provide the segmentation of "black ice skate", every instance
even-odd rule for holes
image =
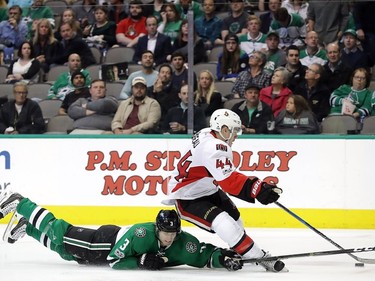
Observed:
[[[6,190],[0,194],[0,219],[4,218],[4,217],[10,213],[15,211],[18,204],[23,198],[20,194],[11,192],[12,191]]]

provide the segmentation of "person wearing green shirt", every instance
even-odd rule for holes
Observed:
[[[13,216],[10,221],[4,235],[5,239],[8,243],[13,243],[27,234],[42,243],[47,247],[56,252],[64,259],[69,261],[73,260],[81,264],[100,265],[108,265],[114,269],[133,269],[158,270],[164,267],[169,267],[181,265],[188,265],[194,267],[225,268],[231,271],[241,270],[243,264],[241,257],[234,250],[220,248],[208,243],[200,242],[197,238],[181,229],[181,222],[175,210],[160,210],[154,222],[140,223],[127,227],[121,227],[114,225],[104,225],[96,229],[91,229],[72,225],[62,219],[56,219],[51,212],[19,194],[5,189],[0,195],[0,219],[13,212]],[[15,223],[20,216],[19,223]]]

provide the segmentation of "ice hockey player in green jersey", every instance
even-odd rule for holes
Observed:
[[[225,268],[231,271],[235,271],[242,268],[241,256],[232,250],[219,248],[211,244],[201,242],[194,236],[181,230],[181,222],[175,210],[161,210],[156,217],[156,222],[152,222],[135,224],[129,227],[121,227],[113,225],[104,225],[96,229],[91,229],[72,225],[64,220],[58,219],[49,211],[17,193],[7,190],[0,193],[0,220],[8,214],[13,213],[3,238],[6,242],[13,243],[27,234],[42,243],[47,247],[56,252],[65,260],[72,260],[82,264],[101,265],[106,264],[115,269],[133,269],[137,268],[149,270],[158,270],[164,267],[169,267],[181,265],[187,265],[200,268],[206,267],[215,268]]]

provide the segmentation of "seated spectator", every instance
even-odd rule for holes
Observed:
[[[118,106],[118,101],[113,96],[106,96],[106,83],[102,80],[93,80],[89,90],[91,96],[88,98],[80,98],[70,105],[68,109],[68,115],[74,120],[73,127],[75,130],[73,133],[79,129],[79,132],[84,132],[84,130],[90,130],[91,134],[93,129],[98,132],[111,131],[111,123]]]
[[[240,72],[246,70],[248,67],[249,58],[245,51],[240,49],[239,42],[237,35],[230,33],[224,38],[223,52],[219,55],[218,59],[217,70],[216,74],[218,80],[235,80]]]
[[[257,85],[261,89],[269,86],[270,84],[272,74],[268,73],[269,72],[264,71],[264,66],[266,62],[266,56],[263,52],[259,51],[255,51],[250,55],[248,64],[249,68],[239,73],[239,74],[235,81],[234,85],[232,89],[232,94],[234,98],[243,97],[244,91],[248,84],[253,84]]]
[[[281,7],[281,0],[268,0],[270,1],[266,1],[268,5],[268,9],[265,9],[264,13],[260,13],[259,17],[261,22],[260,29],[261,32],[265,34],[267,34],[272,28],[270,27],[275,17],[275,14],[277,10]]]
[[[286,50],[286,64],[283,66],[289,71],[290,75],[289,80],[287,86],[290,89],[294,92],[296,85],[300,84],[304,79],[307,68],[306,66],[302,65],[299,58],[300,54],[300,51],[298,47],[294,45],[290,45]]]
[[[90,49],[85,41],[81,38],[76,35],[73,29],[73,22],[65,22],[60,27],[60,31],[62,39],[62,44],[63,48],[61,54],[54,60],[58,64],[65,64],[68,60],[69,56],[74,53],[80,55],[81,60],[83,68],[96,63],[96,61]]]
[[[344,45],[341,51],[341,60],[343,64],[349,66],[352,70],[353,71],[358,68],[368,68],[369,66],[368,60],[369,60],[365,52],[364,52],[357,46],[358,40],[356,31],[352,29],[347,29],[343,34],[343,45]]]
[[[223,42],[221,38],[222,19],[218,18],[215,14],[215,4],[214,0],[203,0],[203,10],[204,14],[196,18],[194,22],[195,29],[199,37],[202,38],[206,49],[210,50],[216,45],[222,44]]]
[[[92,24],[85,27],[82,32],[85,39],[89,46],[96,47],[101,50],[107,49],[111,47],[117,43],[116,38],[116,24],[112,21],[108,21],[108,10],[106,6],[95,6],[94,11],[95,20]]]
[[[163,121],[169,109],[179,104],[180,100],[178,96],[179,90],[173,85],[172,80],[172,76],[173,68],[168,64],[162,64],[159,68],[158,76],[154,84],[147,89],[147,95],[152,98],[158,101],[160,105],[161,109],[161,116],[160,125]]]
[[[182,85],[188,84],[188,70],[186,66],[186,58],[181,52],[177,52],[177,51],[172,54],[171,59],[171,63],[172,67],[174,70],[172,74],[172,83],[177,89],[181,89]],[[196,90],[197,86],[197,78],[195,72],[194,74],[193,80],[194,86],[194,90]]]
[[[23,81],[27,83],[39,80],[38,79],[38,73],[40,70],[40,65],[39,61],[35,58],[32,45],[28,42],[24,42],[20,47],[18,51],[18,59],[12,62],[8,69],[7,77],[5,81],[7,83],[13,83]]]
[[[308,67],[309,66],[313,63],[318,63],[322,65],[324,65],[327,61],[326,51],[325,50],[320,48],[319,46],[319,42],[318,35],[315,31],[309,31],[306,35],[305,41],[306,47],[300,51],[300,60],[302,64]]]
[[[181,101],[179,105],[168,110],[166,117],[162,125],[162,130],[164,133],[177,134],[186,134],[188,127],[188,120],[187,116],[188,112],[188,85],[183,85],[180,90],[179,97]],[[203,109],[195,105],[194,106],[194,127],[193,129],[195,133],[207,126],[206,121],[205,115]]]
[[[239,37],[240,44],[240,48],[244,51],[250,56],[254,51],[263,51],[267,49],[266,40],[266,35],[261,32],[260,31],[260,25],[261,23],[259,17],[255,15],[250,15],[247,19],[247,33],[240,36]]]
[[[322,78],[323,83],[325,83],[328,88],[331,92],[339,87],[344,84],[349,84],[349,80],[352,73],[352,69],[341,61],[341,56],[339,47],[337,43],[329,43],[326,48],[328,60],[324,66],[324,74]]]
[[[236,104],[232,107],[232,111],[233,111],[239,115],[242,123],[242,132],[245,134],[268,134],[268,124],[274,119],[272,110],[270,106],[263,102],[259,100],[260,92],[260,88],[256,85],[249,84],[245,89],[244,95],[245,101],[242,101]]]
[[[54,36],[51,24],[48,19],[40,19],[36,27],[32,43],[36,59],[39,61],[41,68],[44,72],[44,73],[48,73],[51,65],[55,64],[55,58],[61,53],[62,49],[62,45]]]
[[[62,39],[60,31],[61,25],[68,22],[73,24],[73,31],[76,35],[81,37],[82,35],[82,30],[80,26],[80,22],[78,20],[76,16],[76,14],[72,8],[69,7],[64,10],[64,11],[60,16],[60,23],[58,27],[57,26],[56,31],[54,34],[55,38],[59,41],[63,40]]]
[[[86,27],[87,27],[94,24],[95,20],[95,18],[94,13],[97,0],[81,0],[83,1],[76,4],[77,5],[72,5],[72,9],[74,10],[76,17],[80,23],[80,27],[83,32]]]
[[[43,117],[42,112],[37,102],[33,101],[27,97],[28,91],[26,83],[22,82],[16,82],[13,87],[13,92],[14,98],[7,102],[3,104],[0,110],[0,132],[3,134],[40,134],[44,133],[45,129],[45,122]]]
[[[285,108],[278,115],[275,120],[275,133],[282,134],[320,134],[320,129],[319,124],[316,119],[314,115],[311,111],[306,101],[303,97],[299,96],[291,95],[288,99]]]
[[[159,123],[161,116],[161,111],[159,103],[154,99],[147,96],[147,83],[145,78],[139,76],[131,79],[131,90],[132,92],[131,97],[126,100],[121,102],[115,115],[112,121],[111,127],[114,134],[135,134],[154,133]]]
[[[27,33],[28,31],[27,26],[24,21],[21,20],[22,10],[19,6],[15,5],[16,6],[11,6],[8,10],[8,19],[0,22],[0,51],[3,51],[4,59],[5,63],[9,63],[13,57],[14,49],[18,49],[21,45],[27,38]]]
[[[183,0],[178,0],[180,1],[175,1],[176,3],[176,8],[181,17],[181,19],[187,19],[187,15],[189,8],[191,8],[193,12],[194,19],[203,15],[203,12],[201,3],[200,2],[202,1]]]
[[[330,110],[329,99],[331,92],[324,83],[320,82],[324,72],[324,68],[318,63],[312,63],[306,71],[304,78],[295,88],[293,92],[295,95],[299,95],[305,98],[309,105],[309,106],[319,122],[320,122],[329,114]]]
[[[153,52],[155,64],[158,65],[167,62],[167,57],[171,52],[172,48],[171,43],[171,38],[157,31],[157,18],[154,16],[149,16],[146,20],[146,25],[147,35],[143,36],[139,38],[138,43],[135,48],[135,52],[133,58],[133,62],[140,64],[142,55],[146,50]]]
[[[33,0],[33,2],[31,6],[23,8],[23,12],[22,14],[23,18],[22,20],[27,23],[28,27],[29,36],[30,40],[34,35],[35,30],[35,26],[38,24],[41,19],[47,19],[53,26],[55,23],[55,21],[52,9],[48,6],[44,6],[44,0]]]
[[[72,104],[77,100],[80,98],[88,98],[90,97],[90,93],[88,87],[85,87],[85,77],[82,73],[80,69],[75,71],[74,71],[71,76],[71,83],[73,87],[73,90],[66,94],[66,95],[60,107],[58,114],[61,115],[67,115],[68,110],[71,104]]]
[[[182,21],[178,12],[175,5],[172,3],[167,3],[163,5],[161,14],[162,20],[159,25],[157,31],[164,34],[171,38],[172,45],[173,45],[179,33]]]
[[[138,39],[143,36],[147,33],[146,28],[146,19],[143,15],[142,10],[143,3],[139,0],[131,0],[129,4],[129,16],[121,21],[117,24],[116,35],[116,39],[118,44],[122,46],[130,47],[134,47],[138,43]]]
[[[371,91],[368,89],[370,82],[370,75],[368,71],[364,68],[359,68],[354,71],[350,80],[351,81],[350,85],[346,84],[339,87],[338,89],[334,90],[330,97],[330,101],[331,109],[330,114],[336,115],[340,114],[351,115],[356,118],[362,118],[367,116],[371,113],[372,107],[371,103],[372,95]]]
[[[285,86],[288,83],[289,73],[284,67],[280,67],[275,70],[271,80],[271,86],[267,87],[261,89],[260,94],[260,100],[271,106],[273,113],[275,117],[279,114],[279,112],[285,108],[287,101],[289,97],[292,93],[290,89]]]
[[[147,84],[147,87],[152,86],[156,80],[157,78],[158,72],[153,69],[154,65],[154,59],[153,54],[150,50],[145,50],[142,54],[141,61],[142,69],[138,71],[131,73],[126,81],[125,85],[124,86],[121,91],[119,98],[122,99],[126,99],[130,97],[131,96],[132,88],[131,84],[134,78],[137,77],[142,77],[146,80]]]
[[[272,74],[275,69],[285,64],[286,62],[286,55],[284,51],[279,48],[279,44],[280,40],[279,35],[277,32],[272,31],[267,34],[266,41],[267,49],[266,53],[267,61],[265,67],[264,65],[264,70],[269,72]]]
[[[79,54],[70,54],[68,61],[68,67],[69,71],[61,74],[53,84],[49,90],[48,93],[47,99],[57,99],[64,100],[66,94],[74,89],[74,88],[71,82],[71,75],[76,71],[81,69],[81,60]],[[81,71],[85,78],[85,87],[88,87],[91,83],[91,79],[90,75],[88,71],[83,68]]]
[[[126,18],[127,18],[128,15],[126,11],[126,5],[124,5],[124,0],[110,0],[108,8],[109,8],[108,19],[116,23],[116,25],[122,20]]]
[[[175,41],[172,48],[172,52],[176,51],[181,52],[188,60],[188,33],[189,31],[188,22],[186,19],[182,21],[180,28],[179,33]],[[193,34],[193,40],[194,56],[193,63],[196,64],[207,61],[207,57],[205,48],[203,40],[197,36],[197,35],[194,29]]]
[[[195,96],[194,101],[196,105],[203,109],[206,118],[211,116],[214,111],[218,109],[222,108],[222,94],[215,89],[214,77],[212,73],[208,70],[204,70],[200,72],[198,79],[198,88],[195,92]]]
[[[239,36],[240,36],[247,33],[247,21],[249,14],[244,10],[245,6],[244,0],[231,0],[228,2],[230,2],[229,6],[230,10],[229,16],[224,18],[222,28],[221,35],[222,41],[229,33],[233,33]]]
[[[167,1],[163,0],[153,0],[151,1],[147,1],[148,3],[148,5],[144,5],[143,8],[143,14],[146,18],[150,16],[154,16],[156,17],[158,22],[159,22],[162,20],[161,15],[162,8],[164,4]]]

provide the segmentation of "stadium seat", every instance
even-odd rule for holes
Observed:
[[[53,82],[57,80],[57,79],[62,73],[66,72],[70,71],[69,70],[68,66],[64,65],[58,65],[51,67],[48,73],[47,74],[47,80]]]
[[[48,83],[36,83],[32,84],[29,84],[28,87],[28,98],[30,98],[39,102],[39,101],[47,98],[48,92],[51,86],[52,85]]]
[[[47,130],[45,134],[67,134],[73,130],[73,124],[74,120],[72,119],[67,115],[56,115],[58,116],[51,117],[48,121],[47,126]]]
[[[223,47],[221,46],[217,46],[213,48],[210,52],[208,56],[208,62],[212,62],[217,63],[218,61],[218,56],[222,53],[223,49]]]
[[[4,83],[7,76],[8,71],[8,67],[6,66],[0,66],[0,83]]]
[[[102,60],[102,54],[100,50],[98,48],[94,47],[90,47],[90,49],[96,61],[96,64],[101,64]]]
[[[369,135],[375,135],[375,116],[368,116],[363,120],[363,124],[362,129],[360,133],[360,134]]]
[[[47,122],[53,117],[57,115],[62,102],[61,100],[50,100],[44,99],[46,100],[41,100],[39,103],[39,105],[42,111],[43,116],[46,122]]]
[[[133,48],[123,47],[115,47],[117,48],[112,48],[108,49],[108,50],[105,57],[103,61],[107,64],[113,64],[121,62],[132,62],[134,54],[134,52],[135,52]]]
[[[230,111],[235,104],[245,100],[244,98],[233,98],[235,99],[231,99],[224,102],[224,106],[223,107],[227,109],[230,109]]]
[[[118,82],[108,82],[106,83],[107,95],[113,96],[118,99],[119,99],[120,94],[122,89],[124,85],[124,83]]]
[[[358,132],[358,127],[359,125],[357,121],[353,116],[347,115],[331,115],[325,118],[324,118],[321,124],[321,128],[322,134],[357,134]]]
[[[232,90],[234,83],[231,81],[216,81],[215,83],[215,87],[217,91],[219,91],[222,95],[223,97],[227,97],[232,94]]]
[[[101,77],[101,73],[100,75],[101,69],[101,65],[99,64],[94,64],[96,65],[91,65],[86,68],[86,69],[90,74],[90,76],[91,80],[100,79]]]

